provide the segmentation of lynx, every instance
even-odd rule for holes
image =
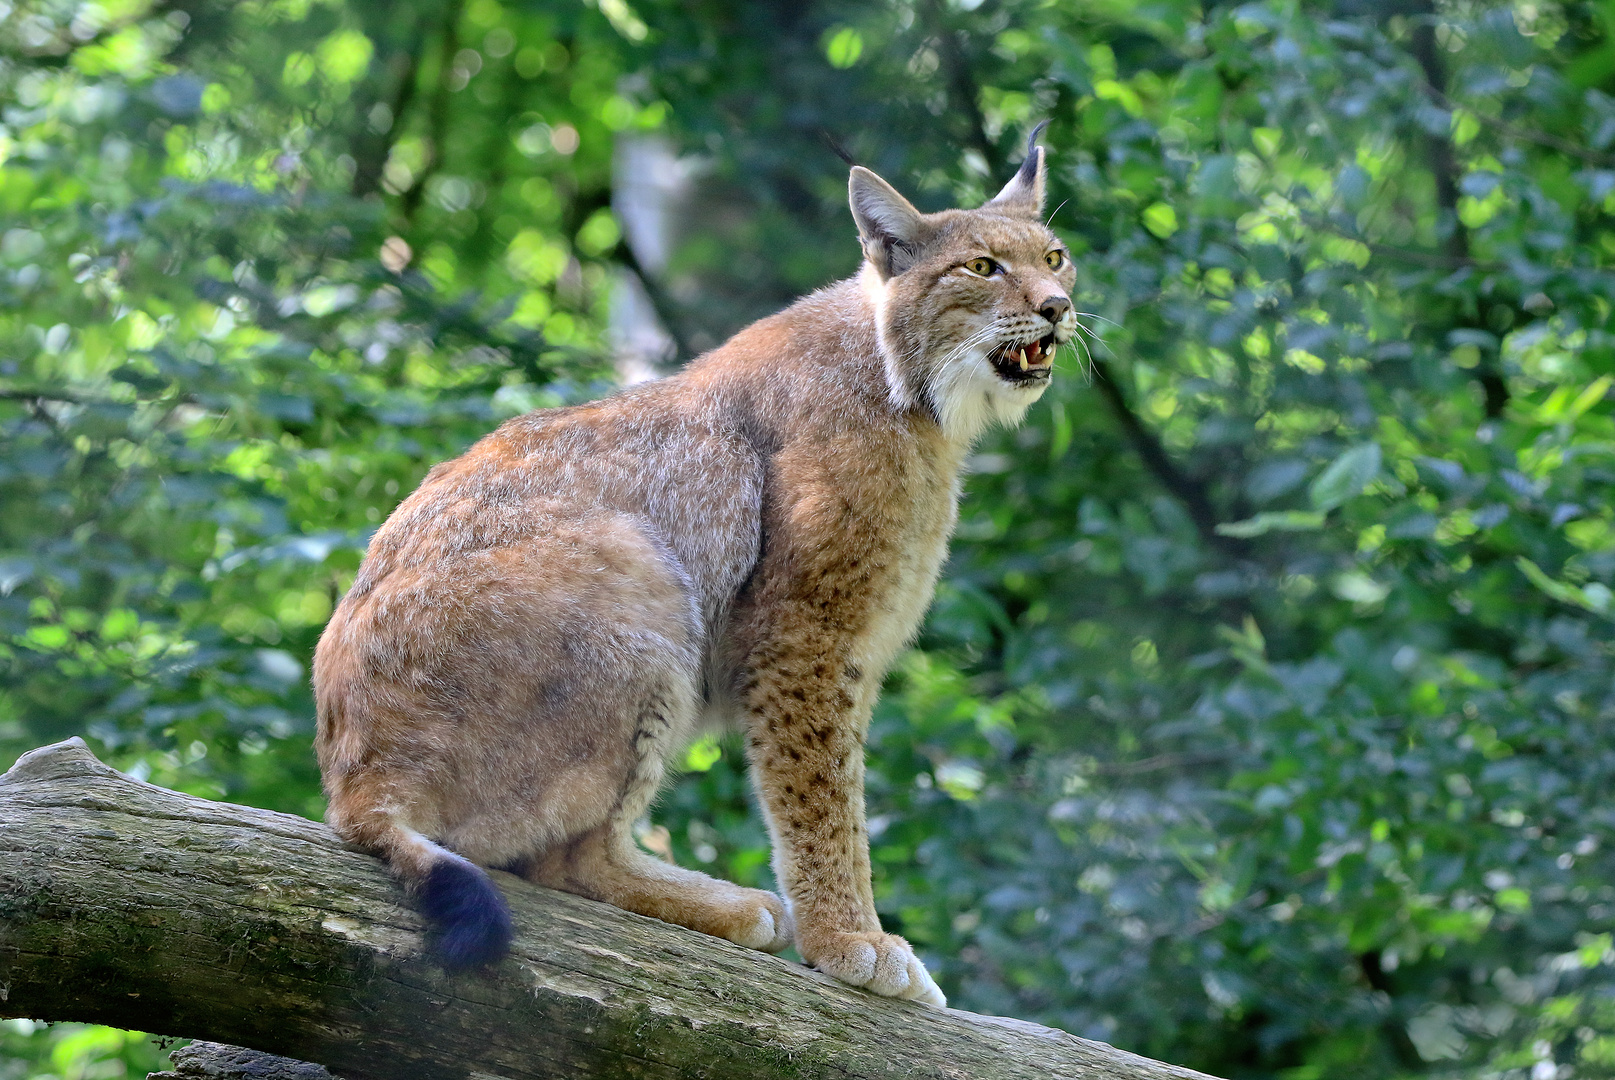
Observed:
[[[508,421],[458,459],[436,466],[379,530],[316,650],[317,746],[334,829],[387,862],[423,911],[444,965],[464,968],[497,961],[514,934],[507,905],[483,867],[505,868],[535,881],[769,952],[795,943],[805,961],[852,986],[941,1006],[946,1000],[905,939],[882,931],[873,901],[863,795],[865,731],[885,672],[921,624],[956,520],[962,461],[988,424],[1015,424],[1050,383],[1055,350],[1074,335],[1069,252],[1041,220],[1046,168],[1035,132],[1023,166],[997,196],[978,209],[924,214],[873,172],[854,166],[848,192],[865,259],[859,273],[751,326],[674,375],[587,405],[538,412]],[[738,726],[773,845],[773,869],[784,898],[679,868],[640,850],[631,833],[661,785],[668,760],[699,734]]]

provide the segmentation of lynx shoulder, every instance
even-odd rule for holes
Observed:
[[[989,423],[1016,423],[1049,383],[1056,349],[1073,335],[1069,254],[1042,222],[1044,151],[1033,145],[1022,168],[997,197],[978,209],[923,214],[874,173],[854,167],[849,197],[866,259],[860,273],[753,325],[676,375],[588,405],[535,413],[508,422],[456,460],[437,466],[380,529],[316,649],[317,746],[333,828],[387,861],[432,924],[437,955],[449,966],[475,966],[498,959],[514,933],[506,903],[482,867],[508,868],[540,882],[767,951],[796,943],[804,959],[839,979],[882,993],[941,1004],[944,998],[905,940],[882,931],[873,905],[863,798],[863,739],[883,674],[924,616],[956,517],[960,467],[971,443]],[[638,850],[630,831],[654,799],[668,758],[712,723],[739,728],[773,843],[778,896],[672,866]]]

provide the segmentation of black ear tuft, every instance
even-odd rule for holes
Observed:
[[[1017,178],[1025,185],[1030,186],[1036,181],[1036,175],[1039,165],[1038,142],[1043,132],[1051,121],[1045,120],[1037,124],[1031,132],[1027,142],[1025,158],[1017,174]]]
[[[818,131],[821,141],[849,167],[858,165],[859,163],[846,147],[828,128],[820,127]]]
[[[1038,140],[1049,121],[1045,120],[1036,126],[1029,137],[1026,157],[1018,171],[1005,186],[985,207],[1007,215],[1041,219],[1045,193],[1045,150],[1038,145]]]

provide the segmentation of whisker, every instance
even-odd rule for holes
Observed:
[[[1078,329],[1072,340],[1075,345],[1087,358],[1088,374],[1090,381],[1095,374],[1094,357],[1089,342],[1102,348],[1108,353],[1115,355],[1107,340],[1092,327],[1085,325],[1078,318],[1073,320],[1074,324]],[[1120,328],[1122,324],[1095,313],[1082,312],[1073,314],[1078,316],[1097,319]]]
[[[1084,324],[1078,319],[1074,319],[1073,322],[1079,333],[1085,334],[1095,342],[1107,343],[1102,333],[1092,327]],[[1119,329],[1121,324],[1114,323]]]
[[[997,334],[999,330],[998,324],[995,322],[977,331],[951,349],[941,360],[940,364],[945,365],[961,352]]]
[[[1089,348],[1080,336],[1074,336],[1071,342],[1065,343],[1073,346],[1073,351],[1080,361],[1079,366],[1087,380],[1091,383],[1095,370],[1092,354]]]
[[[1074,316],[1097,319],[1115,326],[1121,328],[1123,324],[1096,313],[1087,312],[1073,311]]]
[[[1096,342],[1104,342],[1104,337],[1092,328],[1074,321],[1074,336],[1084,336]]]
[[[1075,323],[1074,332],[1085,336],[1095,342],[1105,342],[1106,338],[1099,328],[1083,324],[1080,321]]]

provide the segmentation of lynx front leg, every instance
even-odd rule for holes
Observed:
[[[786,662],[759,669],[748,695],[748,750],[759,793],[773,834],[775,874],[792,907],[798,949],[806,961],[838,979],[879,993],[943,1006],[946,999],[904,938],[883,932],[874,906],[864,806],[864,742],[873,694],[854,685],[841,663],[808,661],[799,666]]]

